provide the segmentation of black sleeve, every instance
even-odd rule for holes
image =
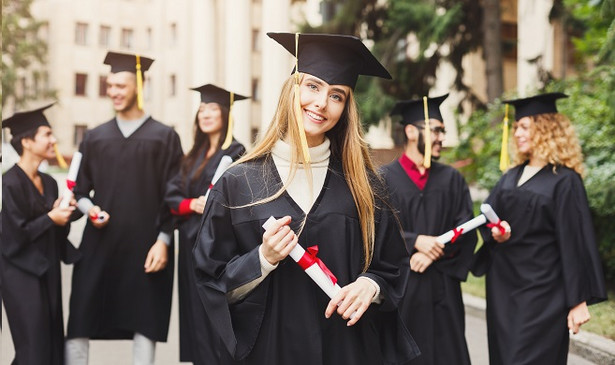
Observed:
[[[162,176],[161,182],[163,186],[159,187],[164,195],[169,183],[178,173],[183,154],[179,137],[175,131],[171,130],[170,129],[166,145],[167,149],[161,172]],[[159,216],[158,220],[159,224],[159,231],[172,235],[174,220],[166,201],[162,198],[162,203],[159,212]]]

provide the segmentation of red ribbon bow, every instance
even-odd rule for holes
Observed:
[[[495,223],[489,223],[488,222],[487,227],[491,228],[493,227],[497,227],[500,231],[501,235],[504,235],[506,232],[505,226],[504,228],[501,223],[503,221],[499,220]]]
[[[337,284],[337,279],[335,276],[327,267],[317,256],[318,252],[318,245],[307,247],[306,251],[299,261],[297,262],[302,269],[305,270],[311,266],[316,263],[329,278],[333,284]]]
[[[72,191],[75,186],[76,186],[76,182],[71,180],[66,179],[68,180],[66,180],[67,188]]]
[[[450,242],[453,243],[463,234],[463,228],[454,228],[453,231],[453,237],[452,237]]]

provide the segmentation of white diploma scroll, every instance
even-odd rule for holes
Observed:
[[[62,199],[60,203],[60,208],[67,208],[69,205],[73,195],[72,191],[76,183],[77,176],[82,158],[82,154],[79,152],[74,152],[71,162],[66,180],[66,185],[64,189],[63,188]]]
[[[481,214],[467,222],[466,222],[452,230],[449,231],[437,237],[436,241],[442,244],[445,244],[451,241],[454,237],[458,237],[459,235],[464,234],[488,222],[498,225],[500,223],[500,219],[489,204],[481,204],[480,211],[481,209],[482,214]]]
[[[206,202],[211,190],[215,184],[226,170],[232,163],[233,161],[231,157],[227,155],[224,155],[221,159],[221,160],[213,176],[210,184],[205,195],[205,202]]]
[[[457,235],[466,233],[486,223],[487,219],[485,215],[481,214],[457,227],[453,230],[451,230],[437,237],[436,240],[438,243],[445,244],[449,242],[456,236],[456,232],[460,232]]]
[[[309,275],[312,280],[332,299],[342,288],[336,283],[334,283],[331,279],[316,262],[304,269],[305,273]],[[295,262],[299,263],[302,258],[306,255],[309,255],[304,248],[297,244],[290,253],[289,255]],[[263,227],[266,231],[275,220],[276,219],[272,216],[263,225]]]

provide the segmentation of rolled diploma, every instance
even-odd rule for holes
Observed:
[[[486,223],[487,219],[484,214],[482,214],[464,223],[456,228],[458,231],[463,228],[462,235]],[[451,230],[437,237],[436,241],[442,244],[448,243],[455,235],[454,230]]]
[[[59,206],[62,208],[67,208],[69,205],[72,198],[72,188],[76,182],[77,176],[82,158],[82,154],[77,151],[73,155],[66,180],[66,185],[63,191],[62,198]]]
[[[481,204],[480,209],[481,211],[489,221],[491,223],[496,223],[496,224],[500,222],[499,218],[495,212],[489,204]]]
[[[226,170],[232,163],[233,161],[231,157],[227,155],[224,155],[221,159],[221,160],[215,172],[207,191],[205,195],[205,200],[206,202],[209,195],[211,190],[215,184]]]
[[[331,299],[342,289],[338,284],[334,284],[329,277],[325,274],[317,263],[314,263],[306,269],[304,271]],[[297,244],[291,251],[289,255],[296,263],[300,260],[306,252],[304,248]],[[263,229],[267,230],[271,224],[276,220],[272,215],[263,225]]]

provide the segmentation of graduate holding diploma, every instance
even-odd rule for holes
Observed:
[[[21,159],[3,175],[2,190],[0,261],[0,277],[2,284],[3,300],[15,349],[13,364],[26,365],[63,365],[64,331],[62,302],[60,260],[73,264],[79,257],[79,253],[68,240],[69,223],[75,209],[75,201],[70,195],[66,207],[60,207],[58,196],[58,186],[54,178],[37,170],[42,161],[55,157],[54,149],[55,139],[48,121],[42,112],[53,104],[41,108],[17,113],[3,121],[2,127],[10,130],[12,136],[11,143]]]
[[[406,141],[404,152],[400,158],[383,167],[382,171],[391,199],[391,204],[398,210],[407,249],[410,255],[411,270],[405,295],[400,305],[400,312],[421,351],[421,355],[410,363],[415,364],[469,364],[470,360],[465,339],[464,307],[461,295],[460,281],[465,281],[470,267],[477,238],[476,231],[457,232],[446,245],[436,237],[473,219],[472,203],[468,187],[462,175],[452,167],[437,162],[440,156],[445,132],[440,106],[447,95],[398,101],[391,114],[400,115]]]
[[[515,166],[505,172],[487,199],[502,220],[503,230],[497,227],[480,230],[485,242],[478,252],[473,273],[486,276],[487,317],[490,364],[566,364],[570,333],[577,333],[581,325],[591,319],[587,306],[606,299],[605,285],[586,194],[582,179],[583,170],[581,149],[570,121],[562,114],[557,112],[556,100],[567,96],[560,93],[550,93],[504,102],[515,107],[514,140]],[[508,154],[503,153],[503,168]],[[507,140],[502,145],[507,148]]]
[[[221,364],[365,364],[405,364],[418,354],[418,349],[398,315],[397,306],[405,287],[408,268],[408,258],[399,229],[392,212],[381,199],[383,189],[378,180],[364,142],[353,89],[360,74],[388,78],[389,74],[357,37],[321,34],[268,33],[296,58],[295,71],[283,85],[277,110],[261,142],[250,152],[227,170],[212,190],[206,205],[194,252],[198,290],[209,317],[220,337]],[[318,245],[318,256],[336,276],[341,289],[331,300],[288,255],[297,244],[305,248]],[[262,226],[270,216],[278,218],[264,232]]]
[[[242,100],[247,98],[211,84],[208,84],[192,89],[199,92],[201,101],[194,122],[194,144],[182,160],[180,171],[168,184],[165,199],[176,219],[176,226],[179,232],[178,281],[180,329],[180,362],[191,362],[195,365],[208,364],[217,364],[219,355],[215,348],[211,347],[211,337],[215,335],[196,291],[192,258],[192,250],[198,231],[206,199],[206,193],[214,182],[218,170],[226,164],[227,159],[235,160],[245,152],[244,146],[234,139],[232,133],[231,111],[234,101]]]

